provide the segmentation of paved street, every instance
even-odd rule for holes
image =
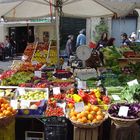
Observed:
[[[11,63],[12,65],[13,60],[7,60],[5,61],[0,61],[0,69],[5,70],[6,70],[10,69]]]

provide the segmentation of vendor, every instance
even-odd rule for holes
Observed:
[[[124,34],[121,34],[122,44],[124,46],[130,46],[131,43],[129,39],[128,38],[128,37],[126,33],[122,33]]]

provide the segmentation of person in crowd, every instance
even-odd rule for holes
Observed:
[[[82,29],[79,33],[78,37],[77,35],[76,43],[76,47],[78,47],[82,45],[86,45],[86,37],[85,33],[86,35],[85,30],[86,29]]]
[[[121,33],[122,45],[126,46],[130,46],[131,43],[129,39],[128,40],[128,35],[125,33],[123,33],[122,35]]]
[[[11,50],[11,54],[13,58],[13,54],[14,56],[16,52],[16,43],[12,35],[10,38]]]
[[[115,38],[110,38],[108,41],[106,46],[114,46]]]
[[[9,36],[5,36],[4,47],[5,45],[5,51],[6,55],[8,58],[12,56],[12,47],[10,43],[10,39]]]
[[[72,53],[73,47],[73,42],[74,36],[73,35],[69,35],[68,38],[68,39],[66,43],[66,47],[65,48],[68,59]]]
[[[96,49],[99,53],[99,57],[101,61],[102,65],[104,65],[104,56],[102,52],[101,53],[100,49],[106,47],[108,40],[108,34],[105,32],[103,32],[100,39],[97,44]]]
[[[105,32],[103,32],[99,41],[98,41],[96,49],[99,50],[104,47],[106,47],[108,40],[108,34]]]

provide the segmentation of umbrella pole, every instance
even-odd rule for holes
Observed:
[[[55,19],[56,23],[56,41],[57,45],[56,43],[57,49],[57,60],[58,58],[57,62],[57,66],[59,66],[59,54],[60,48],[59,35],[59,28],[60,24],[58,12],[58,7],[56,7],[55,10],[55,15],[56,21]]]

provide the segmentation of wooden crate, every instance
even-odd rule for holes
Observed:
[[[126,127],[119,127],[113,124],[112,123],[110,135],[110,140],[138,140],[139,130],[139,126],[136,124],[132,125],[134,126]]]
[[[13,120],[8,126],[4,127],[0,127],[0,140],[15,140],[15,120]]]
[[[74,140],[98,140],[98,136],[99,134],[98,133],[99,127],[98,127],[91,129],[87,129],[74,127]]]

